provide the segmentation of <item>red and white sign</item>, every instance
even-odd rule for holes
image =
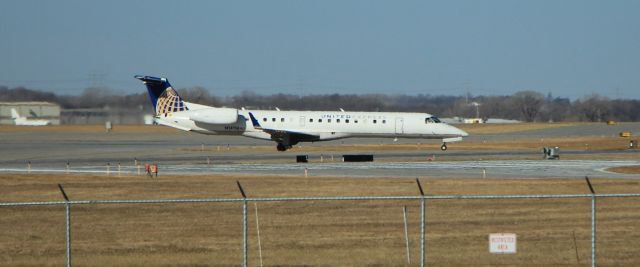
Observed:
[[[505,254],[512,254],[516,253],[516,234],[510,233],[495,233],[489,235],[489,249],[490,253]]]

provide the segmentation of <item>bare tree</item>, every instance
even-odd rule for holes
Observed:
[[[566,98],[555,98],[547,97],[543,106],[539,114],[538,113],[538,118],[543,121],[554,122],[563,121],[567,119],[571,110],[571,103],[570,99]]]
[[[626,99],[613,100],[597,95],[592,95],[573,101],[567,98],[554,98],[550,93],[546,98],[543,94],[532,91],[521,91],[512,95],[492,96],[474,96],[470,94],[459,96],[404,95],[362,94],[338,94],[310,95],[280,94],[262,95],[246,91],[234,96],[220,98],[210,95],[210,91],[202,86],[179,90],[181,95],[186,101],[213,106],[244,107],[258,109],[272,109],[276,107],[285,110],[337,110],[341,108],[351,111],[379,111],[422,112],[436,114],[443,117],[474,117],[477,109],[467,103],[474,102],[480,103],[480,117],[489,118],[519,119],[526,121],[562,121],[573,120],[600,121],[612,119],[622,121],[640,121],[640,100]],[[129,113],[132,109],[143,112],[148,112],[152,110],[146,91],[139,88],[125,91],[134,93],[125,94],[105,88],[88,88],[79,95],[60,95],[19,87],[10,89],[5,86],[0,86],[0,101],[46,101],[58,103],[65,109],[102,109],[109,108],[113,111],[127,109]]]
[[[594,122],[599,122],[608,119],[612,109],[611,105],[611,101],[606,97],[595,94],[578,100],[575,104],[575,110],[583,116],[586,120]]]
[[[179,89],[178,92],[181,97],[187,101],[200,104],[214,106],[220,106],[221,102],[214,96],[211,96],[206,88],[198,86],[184,89]]]
[[[539,92],[531,91],[522,91],[515,93],[512,97],[513,104],[518,107],[524,120],[528,122],[533,122],[535,119],[541,108],[544,103],[545,96]]]

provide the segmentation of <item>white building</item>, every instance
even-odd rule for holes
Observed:
[[[61,110],[58,104],[46,102],[0,102],[0,124],[15,124],[11,116],[11,109],[14,108],[20,115],[29,119],[35,119],[50,120],[52,125],[60,125],[60,116]]]

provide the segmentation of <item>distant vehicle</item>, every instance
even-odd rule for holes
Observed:
[[[459,141],[469,134],[457,128],[442,122],[435,116],[425,113],[371,112],[325,111],[290,111],[270,110],[250,110],[220,107],[213,107],[186,102],[182,99],[172,87],[167,79],[147,76],[134,76],[145,83],[155,111],[154,121],[158,124],[175,128],[186,131],[191,131],[204,134],[233,135],[240,135],[257,139],[272,140],[276,142],[278,151],[285,151],[300,142],[311,142],[333,140],[351,137],[372,137],[442,139],[441,150],[447,150],[447,143]]]
[[[479,124],[487,122],[484,119],[480,118],[467,118],[469,119],[464,119],[464,123],[467,124]]]
[[[15,108],[12,108],[11,111],[13,121],[14,119],[15,125],[26,126],[42,126],[49,125],[52,123],[48,120],[34,119],[29,119],[25,117],[21,117],[20,115]]]

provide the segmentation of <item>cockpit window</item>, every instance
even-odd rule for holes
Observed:
[[[441,123],[441,122],[437,117],[433,116],[434,117],[429,117],[425,119],[425,123]]]

